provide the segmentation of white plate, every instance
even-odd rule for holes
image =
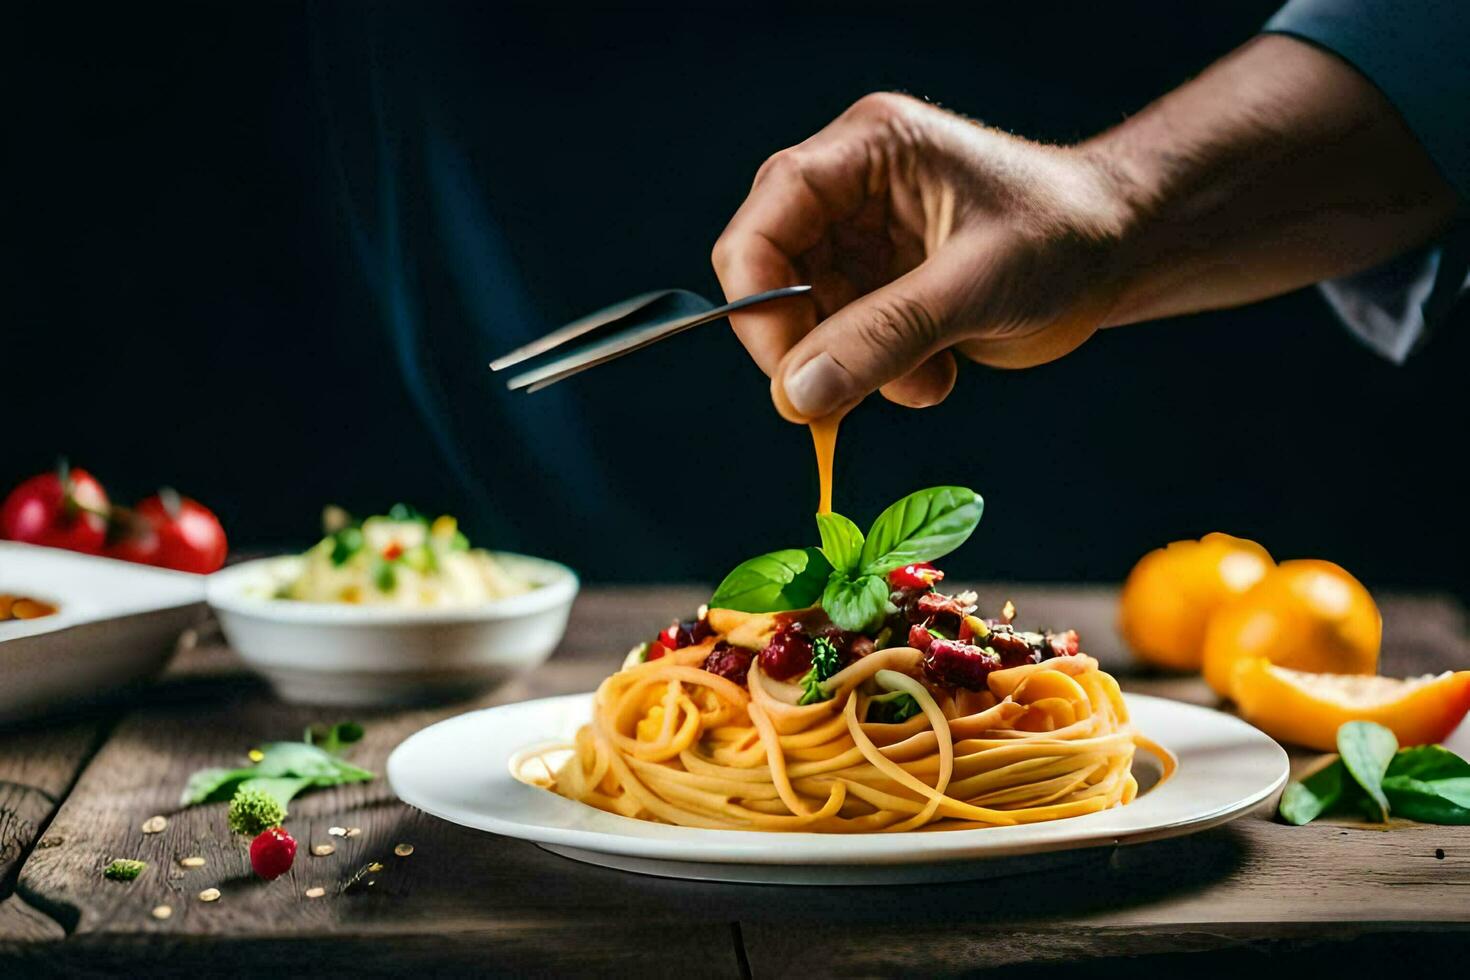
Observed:
[[[806,884],[853,884],[988,877],[1057,864],[1060,852],[1177,836],[1216,826],[1252,809],[1277,791],[1288,777],[1288,756],[1272,739],[1237,718],[1204,708],[1144,695],[1124,696],[1137,727],[1178,755],[1179,769],[1173,779],[1140,795],[1131,805],[1089,815],[1029,825],[933,833],[837,835],[708,830],[670,826],[610,814],[520,782],[511,773],[512,762],[530,746],[566,739],[591,716],[591,694],[543,699],[470,712],[430,726],[401,743],[388,760],[387,775],[396,793],[408,804],[460,825],[530,841],[574,859],[648,874],[706,880]]]
[[[58,613],[33,620],[0,622],[0,724],[47,713],[72,703],[97,700],[148,679],[164,666],[183,630],[203,618],[204,577],[60,550],[0,541],[0,592],[30,596],[59,605]]]
[[[578,587],[577,577],[568,567],[547,560],[495,551],[494,558],[511,574],[536,586],[529,592],[463,607],[428,609],[275,599],[279,587],[299,576],[305,559],[298,556],[261,559],[233,566],[209,576],[208,597],[231,647],[252,667],[264,675],[284,700],[318,704],[353,705],[410,704],[466,695],[491,688],[543,662],[561,641]]]

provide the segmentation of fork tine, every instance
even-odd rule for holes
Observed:
[[[530,391],[536,391],[585,370],[607,362],[650,345],[664,338],[726,315],[723,310],[695,314],[684,318],[637,327],[600,342],[579,349],[553,361],[513,377],[506,384],[512,390],[526,388]]]
[[[550,332],[490,362],[490,370],[497,371],[535,357],[561,346],[600,327],[624,317],[670,293],[675,290],[658,290],[642,294],[606,307]]]
[[[511,377],[507,383],[508,389],[535,392],[588,369],[608,362],[690,328],[725,317],[732,312],[752,306],[809,292],[811,287],[806,284],[775,289],[740,299],[724,305],[678,318],[627,327],[609,337],[590,343],[556,359]],[[644,295],[606,309],[574,323],[497,360],[491,367],[496,369],[528,359],[562,344],[569,340],[635,312],[661,297],[679,291],[667,290]]]

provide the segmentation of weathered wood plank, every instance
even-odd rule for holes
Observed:
[[[221,804],[175,812],[176,798],[190,770],[235,761],[255,742],[296,737],[306,723],[332,714],[279,704],[217,645],[207,645],[180,659],[158,691],[121,724],[79,780],[46,836],[56,844],[34,853],[21,871],[20,894],[74,932],[66,943],[27,947],[33,965],[126,967],[165,962],[183,969],[249,939],[250,965],[403,971],[416,962],[483,970],[610,970],[633,966],[658,970],[698,964],[698,972],[739,973],[730,924],[738,921],[754,973],[943,972],[996,965],[1231,948],[1250,943],[1401,935],[1426,920],[1469,921],[1470,833],[1465,828],[1401,827],[1389,832],[1337,826],[1283,827],[1260,814],[1196,837],[1133,847],[1059,875],[977,883],[882,889],[807,889],[703,884],[635,876],[576,864],[522,843],[467,831],[413,812],[392,798],[385,781],[315,793],[293,804],[291,826],[303,848],[290,875],[270,884],[251,878],[243,843],[228,838]],[[617,664],[627,647],[702,601],[703,588],[589,589],[578,603],[567,639],[552,661],[528,677],[475,702],[418,711],[356,713],[369,730],[353,759],[378,771],[395,744],[427,723],[481,705],[589,689]],[[1126,688],[1214,703],[1198,678],[1161,675],[1134,668],[1112,630],[1115,596],[1112,589],[986,588],[987,601],[1013,595],[1025,621],[1074,626]],[[1449,602],[1387,599],[1389,671],[1408,672],[1468,662],[1462,613]],[[140,881],[124,885],[102,881],[101,867],[119,856],[144,858],[151,865]],[[155,813],[171,817],[165,833],[143,836],[138,826]],[[355,872],[376,859],[385,869],[343,891]],[[174,862],[189,853],[205,857],[206,867],[187,871]],[[203,887],[220,887],[224,898],[206,906],[195,897]],[[358,838],[329,838],[331,825],[363,828]],[[310,856],[312,843],[334,843],[332,856]],[[167,921],[149,915],[163,902],[175,909]],[[392,855],[399,841],[415,845],[412,857]],[[327,889],[322,899],[304,897],[313,885]]]

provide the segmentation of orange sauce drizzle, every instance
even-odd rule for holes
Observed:
[[[837,413],[820,419],[814,420],[809,424],[816,453],[820,492],[818,514],[831,513],[833,472],[837,432],[843,413]]]

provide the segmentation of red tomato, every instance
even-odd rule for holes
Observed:
[[[58,471],[34,476],[15,488],[0,507],[0,538],[95,554],[101,551],[105,540],[109,502],[103,487],[86,470],[61,467]]]
[[[218,519],[208,508],[171,490],[165,490],[138,503],[134,510],[140,524],[146,528],[131,535],[113,549],[115,557],[128,557],[118,552],[129,540],[137,554],[150,557],[129,560],[145,560],[159,566],[193,573],[206,574],[219,569],[224,563],[228,548],[226,535]],[[156,550],[148,543],[149,528],[157,540]]]
[[[114,508],[114,525],[104,552],[109,557],[120,560],[149,565],[160,565],[161,539],[151,522],[121,508]]]

